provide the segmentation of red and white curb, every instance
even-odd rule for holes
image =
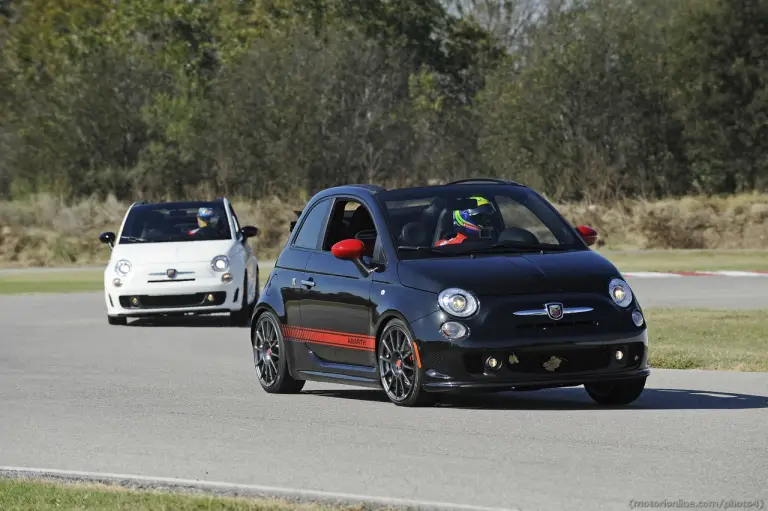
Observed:
[[[720,271],[693,271],[671,272],[623,272],[624,277],[641,278],[667,278],[690,277],[768,277],[768,271],[745,271],[724,270]]]

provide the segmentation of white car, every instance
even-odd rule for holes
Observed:
[[[196,201],[149,203],[143,201],[132,204],[127,211],[117,236],[112,231],[100,234],[100,241],[111,246],[111,256],[104,273],[105,300],[109,324],[126,325],[128,318],[164,315],[230,313],[233,323],[247,326],[259,294],[258,260],[247,240],[258,235],[259,229],[253,226],[241,227],[232,206],[226,198],[219,198],[213,201]]]

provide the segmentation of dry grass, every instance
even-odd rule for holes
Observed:
[[[601,249],[655,248],[704,249],[768,249],[768,194],[752,194],[724,198],[690,197],[685,199],[650,202],[627,200],[612,204],[564,204],[557,206],[573,224],[589,224],[599,231]],[[105,230],[117,231],[128,204],[111,199],[104,201],[84,200],[71,205],[51,196],[40,195],[25,201],[0,202],[0,260],[6,266],[55,266],[103,264],[108,260],[108,249],[98,242],[98,234]],[[263,233],[252,244],[262,260],[273,259],[287,239],[290,221],[295,219],[294,209],[301,209],[304,203],[298,199],[294,204],[272,198],[256,201],[237,199],[232,201],[242,223],[257,225]]]

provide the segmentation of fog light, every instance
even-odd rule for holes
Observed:
[[[624,356],[623,352],[621,350],[617,350],[615,354],[616,359],[618,360],[622,360]]]
[[[214,295],[212,294],[208,294],[207,297],[207,301],[209,302],[213,302],[214,300]]]
[[[468,334],[468,330],[466,326],[462,324],[457,322],[450,321],[445,323],[441,327],[441,332],[446,338],[454,340],[463,338]]]
[[[139,305],[139,299],[136,297],[132,297],[130,301],[131,305],[135,307]]]
[[[499,361],[495,358],[494,357],[490,357],[486,360],[486,364],[490,369],[495,370],[497,370],[501,365]]]
[[[632,312],[632,319],[635,325],[639,327],[643,325],[644,321],[644,318],[642,314],[637,310],[636,310]]]
[[[223,273],[221,280],[226,283],[228,283],[232,282],[233,278],[231,273],[225,273],[224,275]]]
[[[122,283],[121,279],[117,278],[116,278],[112,280],[114,287],[121,287]]]

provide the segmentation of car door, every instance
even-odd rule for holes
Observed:
[[[307,344],[313,355],[322,361],[370,367],[374,365],[375,338],[371,335],[372,309],[370,295],[372,284],[372,276],[363,274],[353,262],[338,259],[331,253],[331,248],[336,242],[354,237],[357,233],[370,232],[374,226],[369,211],[359,200],[338,196],[334,201],[333,208],[319,250],[313,252],[308,261],[302,279],[302,285],[305,290],[301,300],[301,323]]]
[[[283,335],[286,341],[291,344],[290,350],[291,366],[298,371],[308,369],[313,365],[309,360],[305,342],[306,334],[302,331],[301,308],[300,303],[306,296],[307,288],[302,285],[306,265],[313,253],[319,249],[332,203],[331,198],[325,198],[310,206],[299,220],[286,246],[275,263],[270,288],[280,289],[283,310]]]

